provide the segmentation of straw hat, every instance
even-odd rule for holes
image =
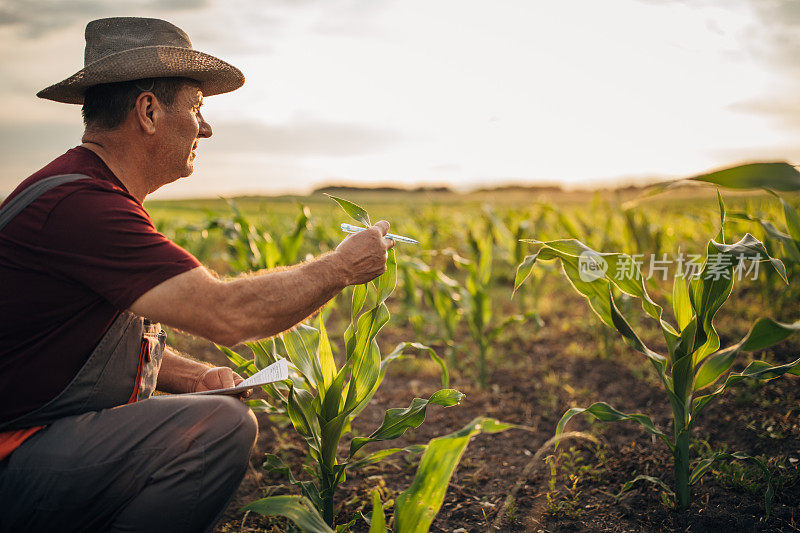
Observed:
[[[240,70],[213,56],[194,50],[187,34],[175,25],[160,19],[125,17],[117,17],[95,20],[88,23],[85,33],[86,42],[84,68],[70,77],[37,93],[38,97],[64,103],[83,104],[85,90],[93,85],[157,77],[184,77],[198,81],[203,94],[207,96],[233,91],[243,85],[244,77]]]

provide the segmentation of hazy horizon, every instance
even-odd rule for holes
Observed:
[[[241,68],[247,79],[243,89],[206,99],[204,113],[214,129],[214,137],[200,142],[194,175],[160,189],[152,198],[196,198],[250,194],[304,194],[325,185],[376,186],[446,186],[459,191],[508,184],[588,188],[671,179],[754,160],[800,161],[800,3],[787,0],[731,0],[721,5],[710,0],[616,0],[601,3],[590,0],[567,0],[559,3],[452,1],[248,0],[229,4],[219,0],[133,0],[105,1],[7,0],[0,8],[0,73],[6,82],[0,89],[4,109],[0,119],[0,196],[6,195],[25,177],[81,141],[80,107],[36,99],[35,92],[80,70],[83,58],[83,30],[88,20],[108,16],[149,16],[167,19],[187,31],[195,48],[215,55]]]

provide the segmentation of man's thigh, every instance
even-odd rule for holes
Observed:
[[[194,508],[207,496],[201,492],[213,489],[212,483],[230,467],[244,469],[244,465],[213,464],[226,461],[224,455],[231,446],[249,450],[243,441],[254,438],[254,429],[241,432],[243,424],[251,426],[252,415],[236,399],[211,396],[162,396],[115,408],[61,419],[35,434],[0,465],[0,496],[4,509],[0,516],[0,530],[82,530],[107,528],[128,506],[137,507],[136,499],[145,489],[149,490],[149,508],[158,506],[158,498],[153,498],[151,486],[160,484],[171,493],[169,506],[176,514],[174,521],[190,523],[198,511]],[[243,461],[240,452],[234,461]]]

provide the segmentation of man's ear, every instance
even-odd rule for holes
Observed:
[[[149,135],[153,135],[156,131],[156,123],[163,115],[164,111],[162,105],[152,92],[147,91],[141,93],[137,98],[135,102],[133,112],[137,122],[143,132]]]

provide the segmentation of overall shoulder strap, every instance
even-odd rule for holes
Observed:
[[[88,179],[89,176],[78,174],[65,174],[53,176],[40,180],[29,186],[19,193],[0,210],[0,230],[27,206],[46,192],[62,184],[82,179]]]

